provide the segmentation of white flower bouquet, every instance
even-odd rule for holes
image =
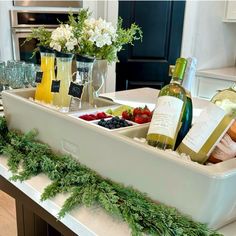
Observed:
[[[78,46],[76,49],[76,53],[93,57],[97,59],[105,59],[109,62],[118,61],[117,56],[117,52],[119,52],[125,44],[133,44],[134,41],[142,39],[142,32],[140,27],[133,23],[130,28],[126,29],[122,29],[122,21],[120,17],[117,25],[115,28],[110,22],[107,22],[101,18],[97,20],[93,18],[90,18],[90,13],[86,10],[81,10],[76,18],[72,13],[70,13],[69,24],[73,27],[75,36],[78,41]]]
[[[102,48],[103,46],[110,45],[115,41],[117,37],[116,30],[112,25],[110,22],[107,22],[101,18],[100,17],[97,21],[93,18],[85,20],[84,25],[84,27],[82,33],[82,37],[80,38],[80,42],[81,41],[87,40],[99,48]]]
[[[51,40],[49,46],[59,52],[69,53],[70,52],[74,52],[75,48],[75,47],[78,43],[78,42],[74,35],[72,26],[70,26],[67,24],[61,24],[59,27],[52,31],[51,38],[50,36]]]

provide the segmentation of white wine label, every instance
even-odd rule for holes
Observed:
[[[176,131],[179,126],[178,124],[182,109],[184,102],[181,100],[175,97],[169,96],[162,96],[158,98],[156,106],[149,129],[148,134],[158,134],[167,136],[173,139],[175,137]]]
[[[182,142],[188,147],[195,152],[198,153],[207,140],[222,120],[226,114],[224,110],[212,103],[209,103],[209,104],[201,113],[199,117],[193,125],[192,127],[185,137]]]

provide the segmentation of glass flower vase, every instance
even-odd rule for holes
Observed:
[[[72,96],[70,106],[70,111],[83,110],[92,108],[96,107],[94,99],[95,99],[95,95],[93,86],[92,73],[93,68],[94,58],[88,57],[86,56],[76,55],[76,67],[77,71],[76,76],[76,80],[70,84],[69,94]]]
[[[56,79],[55,78],[55,71],[54,67],[55,61],[55,55],[53,51],[53,50],[44,47],[40,47],[41,68],[42,73],[42,78],[41,82],[37,83],[35,95],[35,100],[37,100],[46,103],[52,103],[52,97],[51,88],[52,80]]]
[[[53,105],[54,105],[59,108],[59,111],[64,112],[68,112],[70,103],[71,97],[72,96],[68,95],[69,89],[70,84],[72,80],[72,63],[73,57],[74,55],[70,53],[66,53],[56,52],[56,59],[57,73],[56,80],[53,81],[51,91],[53,91]]]

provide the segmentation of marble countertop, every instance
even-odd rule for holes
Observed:
[[[236,67],[223,67],[225,68],[210,69],[198,70],[196,74],[197,76],[201,76],[211,78],[226,80],[232,81],[236,82]]]
[[[131,231],[126,223],[121,220],[108,215],[104,210],[99,207],[88,208],[84,207],[78,207],[65,216],[61,221],[65,225],[78,235],[85,236],[93,236],[97,235],[102,236],[131,236]],[[14,185],[28,196],[51,214],[56,217],[68,195],[64,194],[58,194],[55,198],[41,202],[40,197],[45,187],[50,184],[50,180],[45,175],[41,174],[23,182],[11,182]],[[128,94],[127,91],[116,92],[116,93],[103,94],[103,96],[121,103],[126,104],[128,100],[131,105],[137,105],[147,104],[154,108],[158,91],[154,89],[144,88],[143,89],[131,90],[130,89]],[[11,176],[11,172],[9,172],[7,165],[7,160],[4,156],[0,156],[0,174],[8,180]],[[236,222],[228,225],[218,230],[226,236],[235,236],[236,228]],[[195,111],[199,111],[208,102],[204,100],[193,99]]]
[[[74,232],[81,236],[93,236],[97,235],[102,236],[127,236],[131,235],[130,230],[127,224],[120,220],[109,215],[102,209],[98,207],[90,208],[82,207],[73,210],[62,219],[60,221]],[[56,218],[64,202],[70,195],[62,194],[58,194],[55,198],[48,200],[44,201],[40,201],[40,197],[43,192],[44,188],[50,184],[51,182],[46,175],[40,174],[26,181],[22,182],[12,182],[13,186],[14,185],[28,196],[34,201],[51,214]],[[0,156],[0,174],[5,178],[9,180],[12,175],[8,170],[7,164],[7,160],[4,156]]]

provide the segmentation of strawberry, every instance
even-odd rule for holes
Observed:
[[[148,116],[147,121],[146,119],[146,123],[151,122],[152,116]]]
[[[142,114],[146,114],[146,115],[151,117],[152,115],[152,113],[146,105],[145,106],[142,110]]]
[[[146,123],[151,121],[151,117],[147,116],[149,115],[143,114],[139,114],[135,116],[134,121],[135,122],[139,124],[141,124]]]
[[[144,123],[144,120],[141,114],[137,114],[134,118],[134,122],[140,124]]]
[[[125,110],[127,111],[123,111],[122,114],[122,118],[128,120],[133,120],[133,116],[131,110]]]
[[[140,107],[138,107],[133,110],[133,115],[134,117],[139,114],[141,115],[142,113],[142,108]]]

